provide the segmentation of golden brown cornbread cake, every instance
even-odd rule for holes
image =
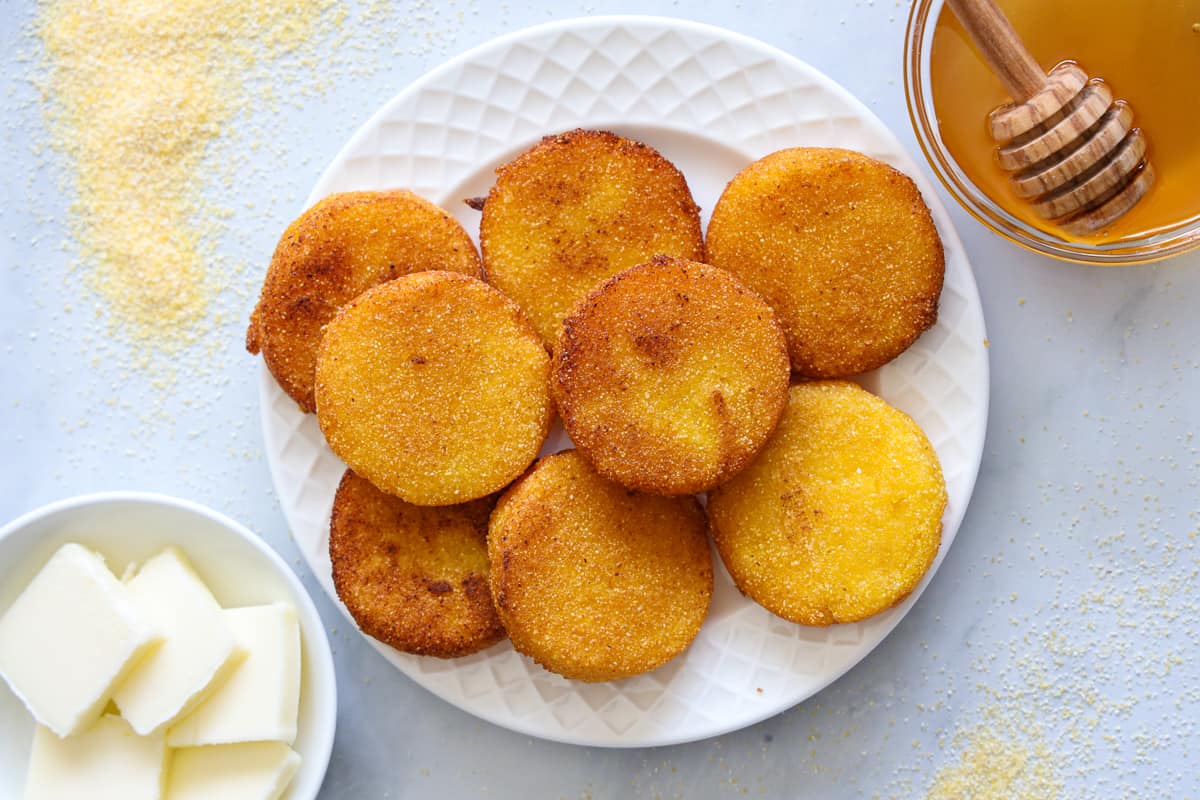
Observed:
[[[706,243],[709,263],[731,271],[766,299],[777,313],[787,336],[792,369],[806,377],[843,377],[874,369],[895,358],[935,322],[944,273],[943,248],[929,211],[913,181],[895,168],[856,152],[830,148],[797,148],[779,151],[754,162],[730,182],[713,210]]]
[[[711,533],[727,569],[742,592],[780,617],[809,626],[858,621],[896,605],[916,587],[937,554],[947,496],[939,461],[926,436],[910,417],[854,384],[841,380],[797,384],[791,388],[787,410],[766,448],[744,472],[709,494],[707,509]]]
[[[492,592],[498,613],[515,647],[552,672],[583,681],[614,680],[654,670],[684,650],[695,637],[706,615],[712,591],[713,574],[703,511],[694,497],[667,498],[633,492],[599,476],[575,450],[541,458],[533,469],[504,493],[491,517],[488,540]]]
[[[283,390],[307,413],[315,410],[313,385],[317,350],[323,328],[340,308],[367,289],[395,277],[422,270],[444,270],[482,277],[480,258],[468,234],[453,217],[425,199],[405,190],[348,192],[330,195],[307,210],[287,228],[276,248],[247,332],[246,346],[250,353],[259,353]]]
[[[600,281],[660,253],[703,261],[704,250],[698,209],[681,172],[651,147],[608,132],[576,130],[547,138],[500,169],[482,210],[480,237],[487,280],[519,303],[549,347],[555,343],[561,322],[568,310]]]
[[[669,495],[706,491],[740,471],[766,443],[786,404],[790,370],[783,331],[769,306],[728,272],[689,260],[659,256],[650,262],[625,270],[594,289],[568,316],[555,349],[551,387],[558,410],[573,442],[603,476],[637,490]]]
[[[418,505],[453,505],[498,491],[520,475],[535,458],[548,433],[552,410],[548,387],[549,358],[538,336],[515,304],[481,280],[450,272],[420,272],[379,285],[345,306],[327,326],[319,350],[316,373],[316,405],[319,424],[333,452],[357,473],[384,491]]]
[[[486,538],[488,518],[496,498],[485,498],[454,506],[432,508],[412,505],[379,490],[347,469],[336,492],[332,511],[329,546],[336,592],[363,632],[404,652],[448,658],[474,653],[504,638],[504,631],[496,614],[489,589]]]

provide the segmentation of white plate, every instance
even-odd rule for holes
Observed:
[[[608,684],[578,684],[550,674],[503,642],[478,655],[450,661],[406,655],[367,638],[396,667],[436,695],[484,719],[525,734],[579,744],[614,746],[664,745],[708,737],[752,724],[810,697],[864,657],[908,611],[946,553],[963,517],[979,467],[987,415],[988,373],[984,326],[977,290],[963,248],[931,185],[883,123],[841,87],[794,57],[744,36],[696,23],[648,17],[607,17],[551,23],[504,36],[451,60],[404,89],[357,132],[325,171],[309,198],[309,204],[334,191],[406,187],[444,206],[474,233],[480,219],[461,199],[488,193],[494,169],[548,134],[580,126],[613,130],[650,143],[683,171],[706,218],[728,179],[753,160],[783,147],[802,145],[850,147],[892,164],[915,178],[932,211],[945,245],[947,267],[938,323],[897,360],[863,379],[863,384],[913,416],[929,436],[941,459],[950,494],[941,548],[928,577],[905,603],[866,622],[820,629],[787,623],[740,596],[720,567],[710,616],[689,651],[654,673]],[[329,509],[344,465],[327,449],[314,416],[302,415],[264,368],[261,374],[261,403],[266,449],[278,495],[297,541],[318,579],[336,602],[327,550]],[[552,438],[547,451],[558,450],[564,440]]]

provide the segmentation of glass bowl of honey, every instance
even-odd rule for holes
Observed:
[[[1008,176],[995,161],[995,144],[987,131],[987,114],[1010,99],[944,0],[913,0],[907,27],[904,61],[905,90],[910,115],[920,146],[941,182],[970,214],[1004,237],[1031,250],[1060,259],[1102,265],[1124,265],[1162,259],[1200,246],[1200,94],[1195,85],[1200,72],[1200,0],[1147,3],[1143,0],[996,0],[1027,47],[1045,70],[1070,58],[1089,74],[1105,76],[1115,95],[1133,106],[1136,124],[1146,136],[1157,179],[1154,186],[1131,210],[1105,228],[1089,236],[1073,236],[1040,217],[1013,190]]]

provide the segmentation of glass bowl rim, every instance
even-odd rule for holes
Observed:
[[[925,35],[931,19],[934,25],[945,0],[915,0],[911,5],[905,33],[903,60],[904,89],[908,114],[919,146],[937,178],[965,211],[994,232],[1028,250],[1061,260],[1100,265],[1124,265],[1156,261],[1187,252],[1200,246],[1200,220],[1145,237],[1101,246],[1060,239],[1020,221],[988,197],[967,177],[941,142],[929,87],[926,46],[933,34]]]

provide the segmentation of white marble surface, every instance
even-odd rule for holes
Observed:
[[[963,527],[939,574],[914,610],[875,652],[839,682],[797,708],[739,733],[689,745],[651,750],[584,749],[532,740],[476,720],[418,689],[364,644],[305,573],[277,506],[261,450],[254,360],[241,350],[244,320],[275,240],[343,140],[397,88],[456,52],[529,23],[593,13],[659,13],[723,25],[795,53],[843,84],[875,111],[918,156],[904,105],[899,65],[908,4],[890,2],[672,3],[645,1],[580,4],[397,6],[394,38],[365,37],[332,75],[325,90],[297,94],[297,104],[242,120],[226,134],[226,147],[250,147],[245,130],[269,131],[255,153],[253,174],[223,199],[236,210],[220,250],[245,270],[230,272],[209,349],[132,368],[123,345],[107,341],[98,301],[68,269],[64,163],[41,147],[47,136],[33,87],[35,42],[26,33],[33,9],[6,3],[0,29],[5,129],[0,168],[6,197],[0,208],[0,518],[7,519],[57,497],[105,489],[132,488],[167,492],[204,502],[249,524],[297,567],[332,632],[341,694],[338,739],[322,798],[513,797],[718,797],[911,798],[946,789],[953,777],[990,763],[992,780],[1008,769],[1026,775],[1000,796],[1189,797],[1200,791],[1193,721],[1200,712],[1200,667],[1196,662],[1200,584],[1200,443],[1200,314],[1200,254],[1145,267],[1106,270],[1055,263],[1000,241],[944,198],[973,260],[991,338],[991,417],[980,479]],[[158,378],[170,369],[176,379],[164,390]],[[280,79],[316,83],[312,72]]]

